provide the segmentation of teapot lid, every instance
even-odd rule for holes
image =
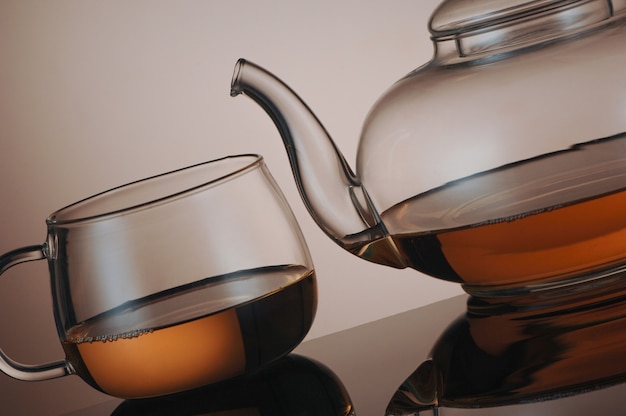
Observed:
[[[626,1],[620,0],[445,0],[435,11],[430,20],[429,27],[433,40],[438,41],[454,40],[459,43],[456,47],[460,56],[467,56],[471,54],[552,39],[567,34],[576,33],[609,19],[620,11],[626,10]]]

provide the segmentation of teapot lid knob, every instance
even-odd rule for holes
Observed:
[[[500,51],[545,41],[580,32],[601,23],[626,10],[626,0],[477,0],[473,1],[461,0],[446,0],[434,11],[429,23],[429,29],[433,40],[437,42],[454,41],[458,56],[462,57],[496,51]]]

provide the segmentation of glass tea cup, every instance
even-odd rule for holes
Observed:
[[[53,213],[47,219],[47,237],[44,243],[14,250],[0,256],[0,273],[21,262],[45,259],[49,264],[55,322],[67,358],[58,362],[39,365],[21,365],[0,352],[0,370],[14,378],[35,381],[76,374],[93,387],[105,393],[122,398],[152,397],[191,389],[250,372],[288,353],[301,342],[311,326],[317,306],[317,285],[311,258],[297,221],[260,155],[249,154],[226,157],[131,183],[88,198]]]

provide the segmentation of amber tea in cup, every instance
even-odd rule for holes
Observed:
[[[75,374],[97,389],[121,398],[142,398],[174,393],[221,381],[250,372],[290,352],[304,337],[312,325],[317,303],[316,278],[307,246],[292,212],[260,155],[238,155],[224,158],[131,183],[91,197],[53,213],[47,218],[48,234],[45,243],[15,250],[0,257],[0,272],[22,261],[46,259],[50,269],[55,320],[66,359],[55,363],[33,366],[20,365],[2,354],[0,367],[6,374],[22,380],[34,381]]]

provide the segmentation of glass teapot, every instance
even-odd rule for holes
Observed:
[[[351,169],[321,123],[302,100],[279,79],[261,67],[242,59],[237,62],[231,85],[231,95],[245,94],[255,100],[273,119],[283,139],[301,196],[317,224],[341,247],[366,260],[399,268],[410,267],[440,279],[461,283],[468,293],[485,297],[555,288],[619,273],[626,265],[626,0],[446,0],[436,9],[428,24],[434,46],[434,58],[395,83],[373,106],[364,124],[357,154],[356,171]]]

